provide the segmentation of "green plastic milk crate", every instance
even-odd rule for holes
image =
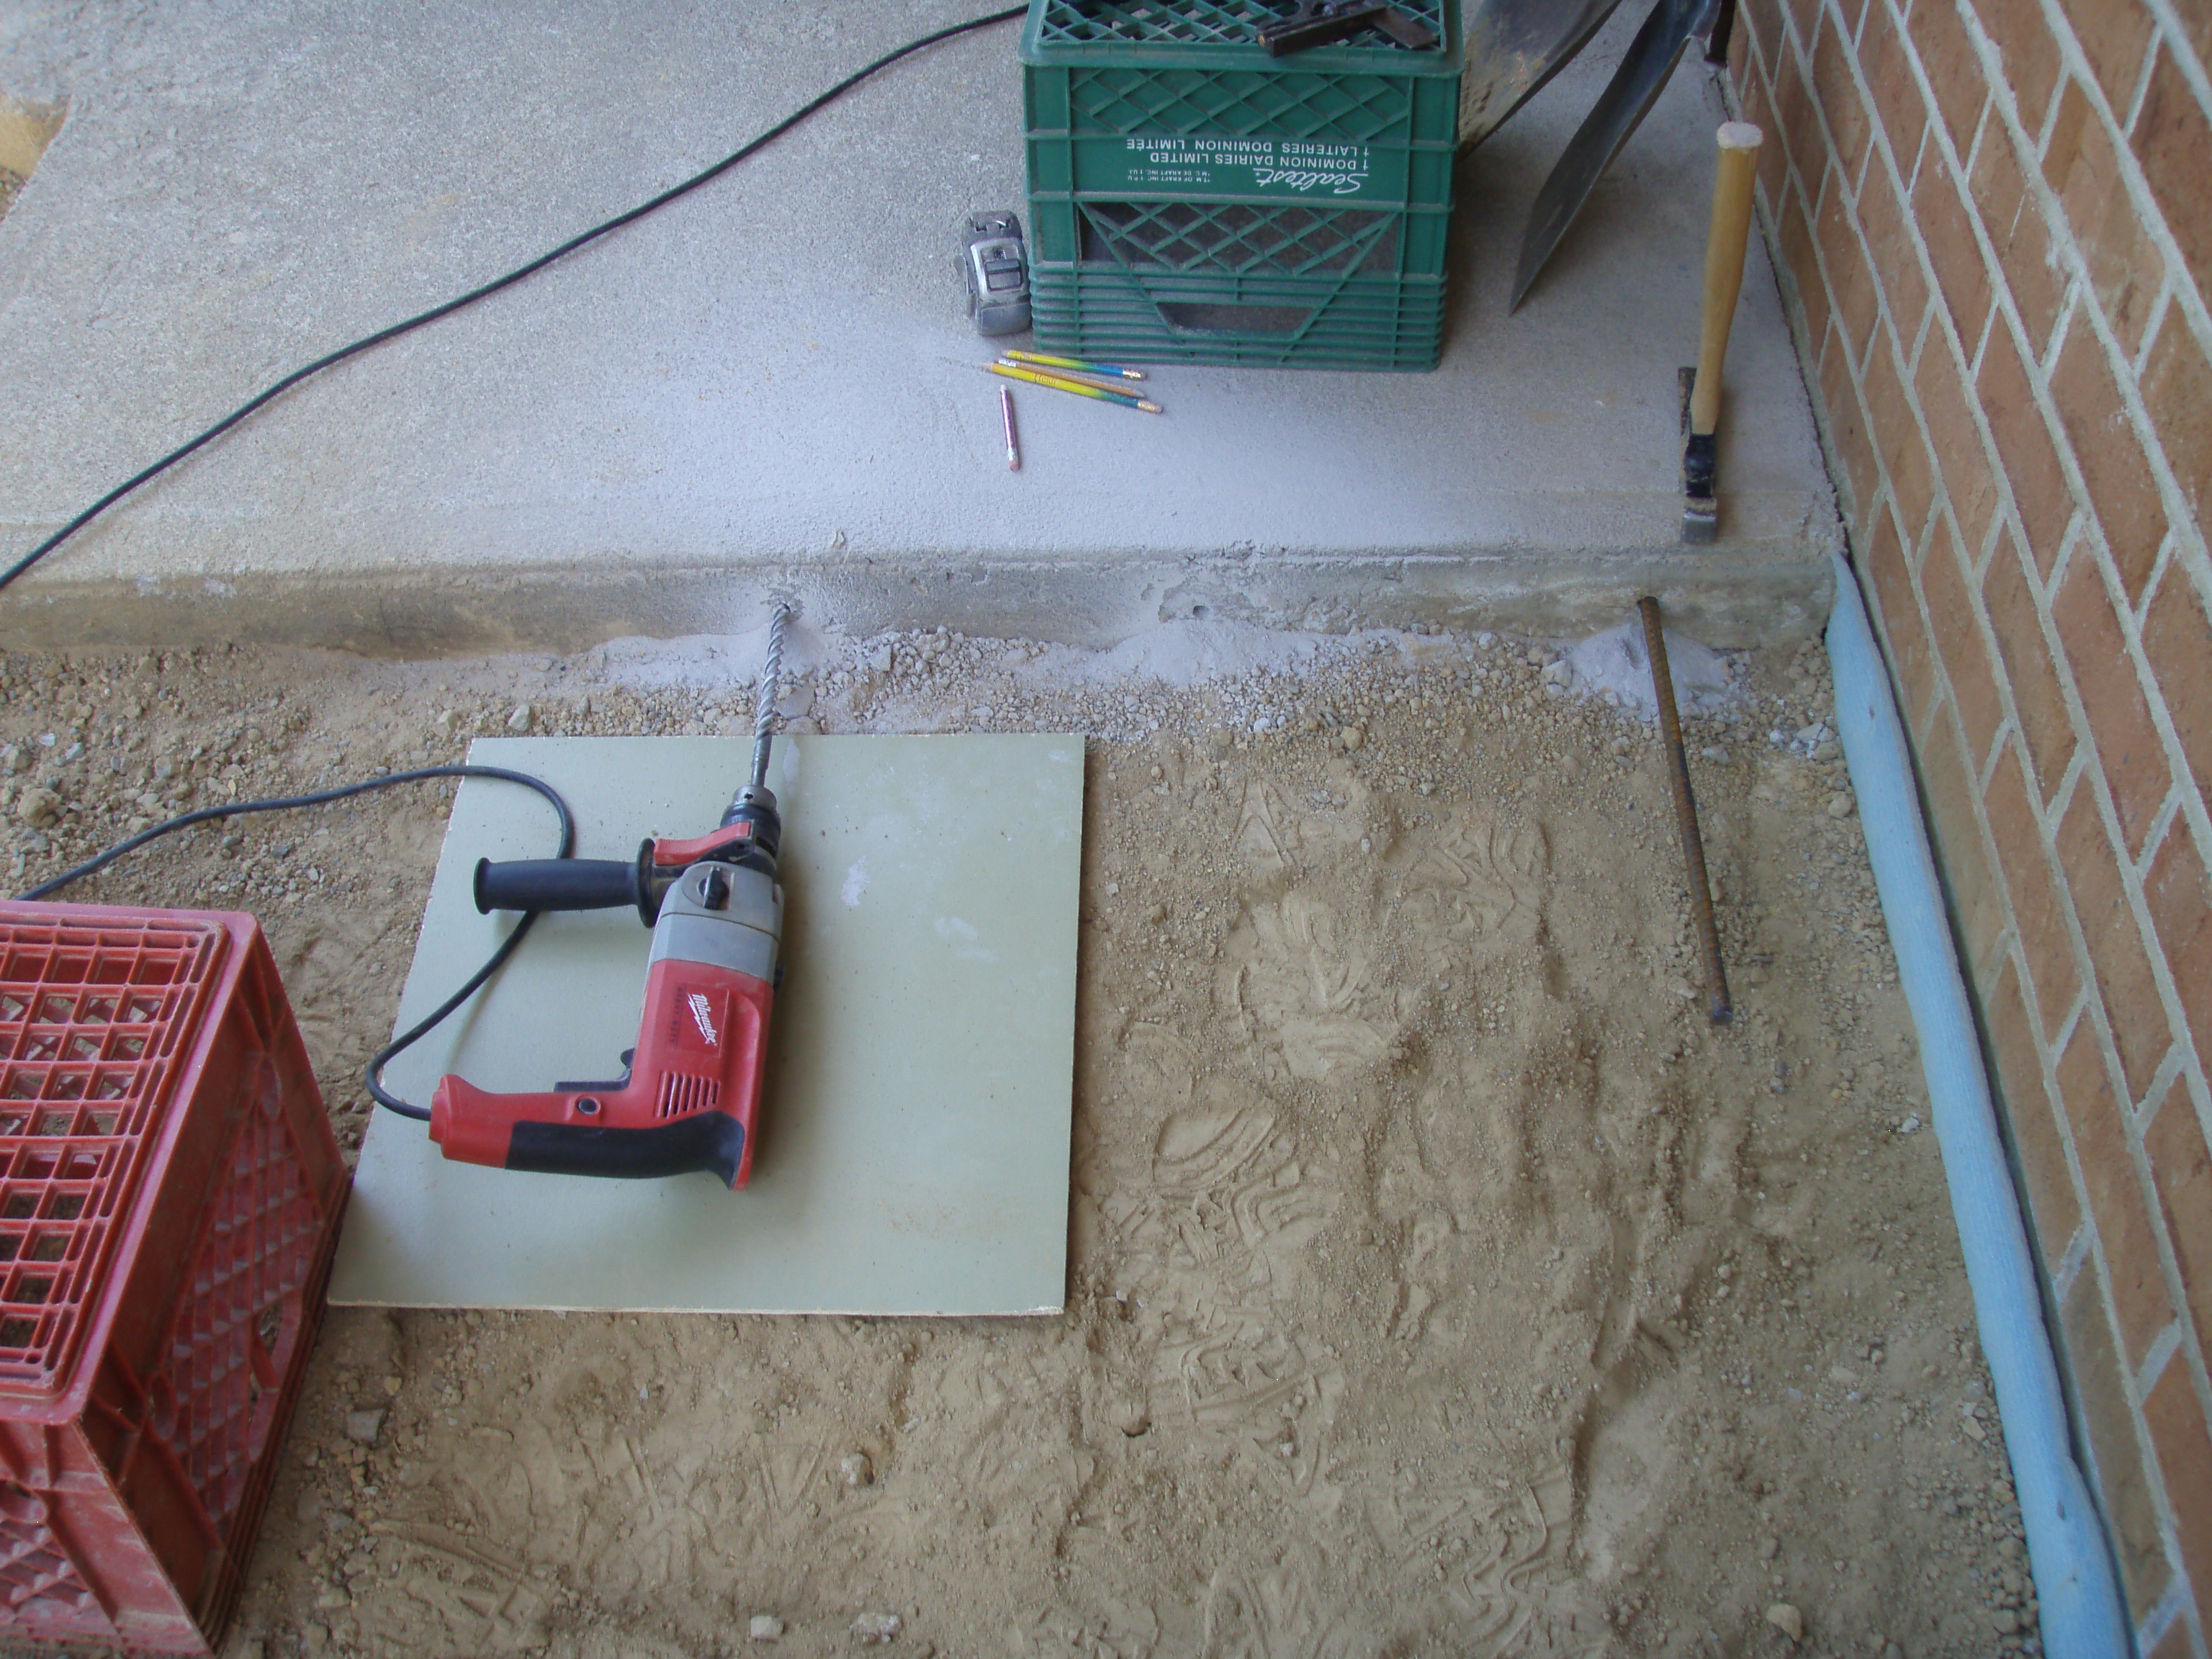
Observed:
[[[1457,0],[1399,0],[1399,9],[1438,38],[1437,49],[1410,49],[1371,28],[1341,42],[1274,58],[1256,39],[1257,27],[1294,12],[1297,0],[1032,0],[1023,40],[1034,330],[1042,349],[1093,356],[1262,367],[1431,369],[1441,352],[1462,51]]]

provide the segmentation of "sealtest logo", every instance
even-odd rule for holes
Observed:
[[[688,994],[688,1003],[695,1022],[705,1040],[710,1047],[719,1048],[719,1036],[713,1021],[711,1007],[708,999],[702,994],[694,992]]]
[[[1125,167],[1130,184],[1186,184],[1217,188],[1238,188],[1235,169],[1249,169],[1253,187],[1342,197],[1363,192],[1372,167],[1372,147],[1366,144],[1271,138],[1237,139],[1198,136],[1134,136],[1123,141],[1131,155]]]

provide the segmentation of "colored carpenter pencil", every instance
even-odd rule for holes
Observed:
[[[1139,395],[1127,382],[1111,379],[1097,374],[1072,370],[1052,369],[1034,371],[1046,374],[1054,379],[1089,386],[1124,395]],[[1030,367],[1011,358],[1010,355],[1003,354],[998,361],[1007,367],[1026,368]]]
[[[986,366],[987,372],[1044,387],[1112,403],[1153,414],[1164,413],[1161,405],[1133,396],[1063,379],[1020,367],[995,362]]]
[[[1117,365],[1079,359],[1041,355],[1009,349],[1003,356],[1018,362],[1051,368],[1071,369],[1102,374],[1126,380],[1141,380],[1146,378],[1145,371]]]

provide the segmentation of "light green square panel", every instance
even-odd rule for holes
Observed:
[[[337,1304],[901,1315],[1043,1315],[1063,1306],[1066,1254],[1083,741],[1072,735],[780,738],[770,779],[784,812],[785,980],[775,999],[752,1178],[735,1194],[705,1173],[652,1182],[549,1176],[446,1162],[420,1123],[376,1112],[365,1140],[329,1291]],[[388,1086],[424,1106],[445,1072],[497,1091],[542,1091],[562,1079],[614,1076],[637,1039],[650,935],[632,910],[548,915],[477,998],[388,1068]],[[750,740],[712,738],[479,739],[471,759],[544,777],[577,815],[579,857],[628,858],[645,836],[691,836],[712,829],[750,762]],[[514,918],[477,914],[470,890],[476,860],[548,856],[556,836],[546,803],[519,786],[471,778],[458,790],[397,1025],[409,1029],[488,957]]]

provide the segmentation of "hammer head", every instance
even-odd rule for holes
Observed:
[[[1716,539],[1717,523],[1717,441],[1714,434],[1692,434],[1686,438],[1683,461],[1684,509],[1681,537],[1686,542],[1711,542]]]
[[[1696,372],[1691,368],[1679,370],[1681,428],[1684,437],[1682,471],[1684,499],[1681,538],[1685,543],[1701,544],[1715,542],[1717,532],[1717,459],[1716,434],[1698,434],[1691,430],[1690,402]]]

